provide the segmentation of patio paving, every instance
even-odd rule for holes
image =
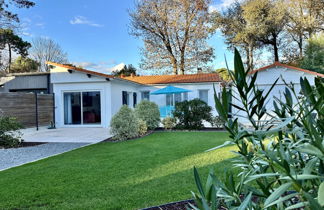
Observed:
[[[22,138],[23,138],[25,142],[52,142],[59,143],[57,142],[74,143],[96,143],[107,139],[111,137],[110,132],[109,134],[109,129],[105,128],[68,128],[48,129],[42,126],[37,132],[35,128],[22,129],[21,131],[23,134]]]

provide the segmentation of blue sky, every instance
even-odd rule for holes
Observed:
[[[82,65],[90,69],[104,70],[120,63],[132,64],[138,67],[141,58],[140,49],[142,45],[142,41],[131,36],[128,29],[129,21],[128,10],[133,8],[135,0],[91,0],[35,0],[36,6],[30,9],[21,9],[17,10],[23,27],[22,31],[24,39],[30,40],[34,37],[42,36],[51,38],[60,44],[64,50],[68,53],[70,62]],[[232,53],[228,52],[223,38],[220,33],[216,33],[208,42],[215,50],[216,59],[211,63],[215,68],[224,67],[224,54],[226,54],[228,62],[232,61]],[[218,0],[214,1],[210,9],[219,9],[228,5],[235,0]]]

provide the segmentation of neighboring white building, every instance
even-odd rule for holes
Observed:
[[[297,93],[299,93],[301,89],[300,78],[307,78],[311,85],[314,85],[314,81],[315,77],[319,77],[324,78],[324,74],[318,73],[304,69],[279,63],[280,62],[275,62],[274,64],[260,68],[255,70],[250,73],[252,75],[258,71],[258,76],[255,84],[261,89],[267,91],[278,78],[279,78],[277,83],[271,92],[269,96],[269,101],[267,101],[267,110],[273,110],[273,101],[276,97],[283,100],[283,93],[285,90],[287,84],[293,84]],[[239,120],[239,121],[243,123],[247,121],[242,117],[240,117],[244,114],[233,107],[232,111],[234,115],[239,116]],[[233,98],[233,103],[240,106],[240,102]],[[237,91],[233,90],[233,92],[237,95]]]
[[[53,67],[51,70],[51,82],[53,86],[53,91],[55,95],[55,122],[57,127],[100,127],[109,128],[111,118],[120,108],[124,103],[133,108],[140,100],[148,99],[158,104],[163,118],[163,113],[166,106],[173,106],[175,102],[197,98],[204,100],[214,109],[214,102],[213,96],[215,87],[217,94],[220,90],[221,80],[218,74],[214,73],[208,74],[176,75],[148,76],[115,77],[110,75],[71,66],[48,62]],[[191,92],[173,95],[151,95],[152,92],[167,86],[169,85],[190,90]],[[217,112],[213,110],[213,114],[217,116]]]

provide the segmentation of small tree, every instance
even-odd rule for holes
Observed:
[[[12,64],[11,69],[11,73],[15,73],[32,72],[36,72],[38,70],[39,64],[34,60],[30,58],[25,58],[21,56],[19,56]]]
[[[136,75],[136,71],[137,71],[135,67],[134,66],[130,64],[131,65],[126,66],[125,64],[124,68],[118,71],[118,70],[112,72],[112,75],[116,76],[120,76],[122,75],[127,76]]]
[[[137,105],[135,109],[135,112],[138,118],[146,122],[146,124],[149,130],[153,130],[159,126],[160,120],[160,114],[159,110],[158,105],[153,102],[151,102],[147,100],[143,100],[138,104]]]
[[[301,62],[301,67],[307,69],[315,71],[320,73],[324,73],[324,33],[320,33],[320,34],[314,36],[308,40],[308,43],[305,50],[305,54],[304,57]]]
[[[207,105],[207,103],[199,99],[192,99],[194,100],[180,102],[176,104],[175,109],[173,113],[174,117],[177,119],[178,123],[177,122],[177,127],[181,129],[200,129],[204,127],[203,122],[204,121],[211,122],[212,120],[212,115],[211,113],[212,109],[211,107]]]

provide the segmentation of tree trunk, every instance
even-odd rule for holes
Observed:
[[[303,39],[302,35],[299,35],[299,44],[298,42],[299,50],[299,59],[302,59],[303,57]]]
[[[176,75],[178,74],[177,61],[172,55],[171,58],[170,58],[173,69],[173,74]]]
[[[277,43],[277,37],[274,33],[273,36],[273,42],[274,54],[275,60],[273,61],[278,62],[279,62],[278,48]]]
[[[9,56],[8,62],[9,60],[8,67],[8,73],[12,72],[11,71],[11,67],[12,57],[11,46],[12,45],[8,44]]]
[[[184,75],[185,73],[185,61],[184,52],[181,51],[180,67],[180,71],[181,75]]]

